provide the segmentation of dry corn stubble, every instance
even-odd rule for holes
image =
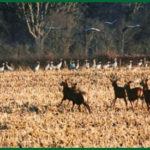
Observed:
[[[126,80],[134,80],[141,77],[144,74],[150,75],[149,69],[136,72],[122,70],[95,71],[91,70],[73,71],[61,70],[63,71],[49,71],[45,72],[41,70],[35,73],[30,70],[23,71],[7,72],[0,74],[0,142],[0,147],[149,147],[150,145],[149,139],[150,135],[150,117],[145,104],[143,110],[141,103],[135,108],[135,112],[132,112],[130,104],[128,102],[129,110],[126,112],[124,101],[120,99],[117,100],[115,108],[110,107],[112,100],[114,97],[113,88],[108,77],[112,72],[117,73],[120,77],[118,84],[122,86],[125,84]],[[79,112],[77,106],[75,107],[74,112],[71,112],[72,102],[65,101],[60,107],[57,107],[62,98],[62,87],[58,84],[64,79],[69,79],[69,86],[73,82],[77,82],[77,87],[86,92],[86,99],[92,110],[92,114],[89,114],[83,105],[81,108],[82,112]],[[131,86],[140,86],[137,83]]]

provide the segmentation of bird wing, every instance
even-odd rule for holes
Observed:
[[[117,22],[117,20],[116,18],[113,22],[112,20],[112,24],[115,24],[113,23]]]
[[[96,28],[91,28],[91,30],[100,31],[100,29]]]
[[[106,21],[106,22],[103,23],[107,24],[112,24],[112,22],[111,22]]]
[[[126,27],[130,28],[139,27],[141,26],[138,24],[136,25],[129,25]]]
[[[92,30],[98,31],[99,33],[100,29],[94,28],[87,28],[89,29],[85,29],[85,32]]]

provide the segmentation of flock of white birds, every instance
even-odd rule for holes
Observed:
[[[82,68],[89,69],[104,69],[113,68],[117,68],[118,66],[117,58],[116,57],[112,63],[109,60],[107,63],[102,65],[102,62],[101,61],[97,62],[96,63],[96,59],[93,59],[93,63],[91,65],[88,59],[84,60],[85,64],[81,66],[80,64],[80,60],[76,60],[76,63],[74,60],[70,60],[70,62],[68,66],[68,69],[71,70],[79,70],[80,68],[84,69]],[[45,70],[60,70],[67,66],[67,62],[64,60],[63,62],[63,59],[60,59],[60,62],[57,64],[55,66],[53,61],[48,62],[44,69]],[[138,68],[141,67],[148,67],[148,63],[143,61],[141,58],[140,60],[137,64],[137,65],[133,67],[133,61],[131,60],[130,59],[129,64],[126,65],[126,68],[131,70],[132,68],[135,71],[138,66]],[[34,70],[35,72],[39,70],[40,68],[40,63],[41,62],[37,61],[36,66],[35,65]],[[64,62],[64,66],[63,64]]]
[[[71,59],[69,64],[68,66],[66,60],[60,59],[60,62],[58,64],[54,64],[54,62],[52,61],[48,61],[46,66],[44,68],[45,71],[50,70],[60,70],[67,67],[70,70],[78,70],[82,68],[89,69],[102,69],[115,68],[119,67],[118,62],[116,57],[113,62],[109,61],[105,64],[103,64],[103,66],[101,61],[97,62],[96,63],[96,59],[93,59],[93,63],[91,64],[90,65],[90,61],[86,59],[85,61],[84,59],[84,64],[81,65],[80,60],[76,60],[76,61],[72,60]],[[131,59],[129,62],[125,67],[130,70],[136,71],[137,68],[142,67],[148,67],[148,62],[147,62],[143,60],[141,58],[137,64],[133,66],[133,62]],[[12,71],[16,70],[12,66],[8,65],[8,62],[2,63],[2,66],[0,68],[0,72],[4,72],[5,68],[6,69],[10,71]],[[33,69],[34,72],[36,72],[40,69],[41,65],[40,67],[40,61],[37,61]]]

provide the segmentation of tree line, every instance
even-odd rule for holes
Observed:
[[[149,27],[150,18],[149,3],[42,3],[36,2],[38,3],[0,3],[0,50],[1,60],[11,58],[16,59],[45,57],[53,59],[62,57],[63,58],[91,58],[103,55],[115,56],[116,55],[149,55],[149,45],[150,25]],[[96,28],[100,30],[99,32],[93,30],[86,32],[87,28]],[[107,24],[104,22],[111,22],[115,19],[117,21],[113,24]],[[133,28],[127,28],[127,26],[133,26],[135,25],[139,25],[139,27]]]

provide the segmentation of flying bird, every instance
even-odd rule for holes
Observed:
[[[130,28],[134,28],[139,27],[141,26],[138,24],[136,25],[129,25],[126,27]]]
[[[132,28],[136,28],[141,26],[138,24],[136,25],[129,25],[125,26],[122,30],[122,32],[125,32],[127,29]]]
[[[112,25],[117,22],[117,19],[116,18],[115,20],[111,22],[107,21],[103,23],[107,24]]]
[[[89,28],[85,29],[85,32],[92,31],[96,31],[100,32],[101,30],[97,28]]]

